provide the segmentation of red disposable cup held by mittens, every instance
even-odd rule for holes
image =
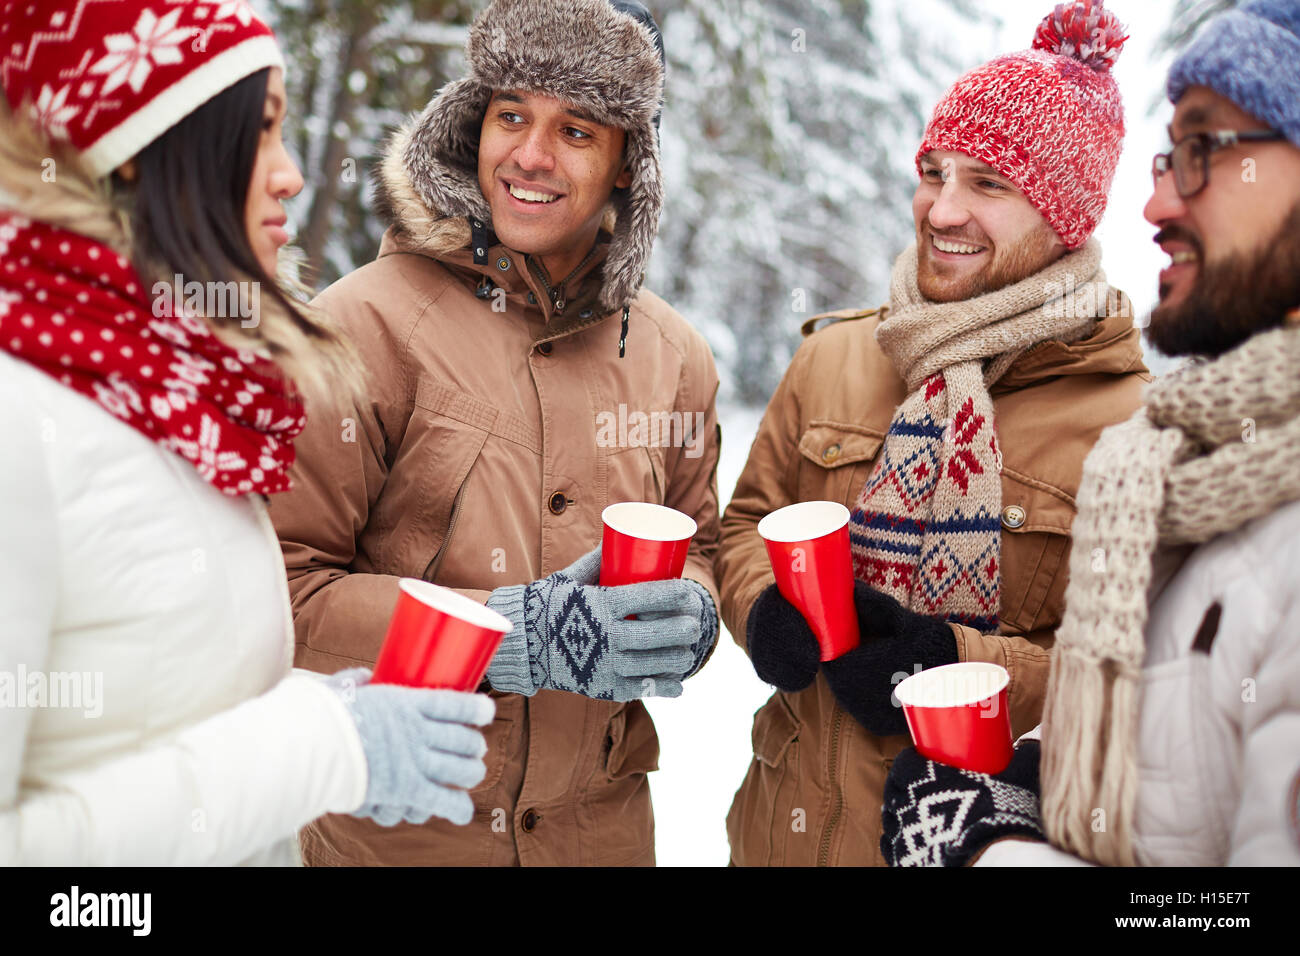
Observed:
[[[697,529],[696,523],[691,517],[671,508],[643,502],[624,502],[608,506],[602,513],[603,531],[599,585],[604,586],[619,586],[681,577],[691,541]]]
[[[838,502],[812,501],[790,505],[769,514],[759,522],[757,530],[764,540],[780,594],[800,611],[819,642],[821,661],[834,660],[858,646],[860,639],[859,623],[853,598],[854,582],[848,530],[849,510]]]
[[[967,770],[989,774],[1001,773],[1009,764],[1014,752],[1007,692],[1010,676],[1004,667],[984,662],[962,662],[921,671],[900,682],[894,693],[901,705],[918,752],[927,758]]]
[[[428,688],[473,691],[479,686],[504,636],[514,628],[509,619],[456,591],[413,578],[402,578],[399,583],[400,594],[372,676],[372,682]]]

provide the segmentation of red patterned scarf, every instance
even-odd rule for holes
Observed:
[[[141,433],[190,462],[204,479],[225,494],[273,493],[289,489],[288,471],[294,460],[293,441],[306,423],[303,403],[272,362],[219,341],[202,318],[169,305],[158,318],[139,277],[128,261],[105,245],[75,233],[0,212],[0,347],[93,401]]]

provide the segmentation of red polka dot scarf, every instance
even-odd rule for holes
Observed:
[[[306,422],[302,401],[271,361],[221,343],[201,317],[172,306],[170,291],[163,307],[155,308],[132,265],[107,246],[79,234],[0,212],[0,347],[93,401],[141,433],[190,462],[203,478],[224,494],[273,493],[289,489],[288,471],[294,460],[293,441]]]

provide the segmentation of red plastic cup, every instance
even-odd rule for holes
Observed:
[[[801,612],[819,642],[822,661],[834,660],[854,648],[860,643],[859,623],[853,598],[854,581],[848,531],[849,511],[843,504],[826,501],[810,501],[787,506],[769,514],[759,522],[757,530],[764,540],[780,593]]]
[[[894,693],[901,705],[918,752],[928,758],[967,770],[990,774],[1000,773],[1011,761],[1014,750],[1007,696],[1008,672],[999,665],[981,662],[962,662],[921,671],[900,682]]]
[[[696,521],[673,508],[641,502],[624,502],[608,506],[602,513],[603,530],[600,577],[598,582],[603,586],[616,586],[679,578],[682,574],[691,541],[697,529]]]
[[[479,603],[450,589],[412,578],[404,578],[399,582],[400,594],[371,679],[373,683],[395,684],[416,687],[473,691],[479,686],[504,636],[514,628],[509,619]]]

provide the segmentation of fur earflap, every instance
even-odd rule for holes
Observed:
[[[601,0],[495,0],[474,23],[467,46],[471,74],[442,88],[419,118],[392,138],[377,177],[379,205],[399,230],[432,251],[462,235],[469,241],[468,216],[490,222],[490,211],[478,185],[477,151],[482,120],[493,90],[520,90],[558,98],[586,110],[601,124],[623,128],[627,133],[626,158],[632,174],[632,184],[610,197],[614,215],[610,250],[604,265],[601,307],[608,312],[619,310],[634,298],[642,283],[664,203],[658,137],[654,122],[662,97],[664,72],[654,38],[647,27]],[[438,220],[461,219],[460,228]]]

